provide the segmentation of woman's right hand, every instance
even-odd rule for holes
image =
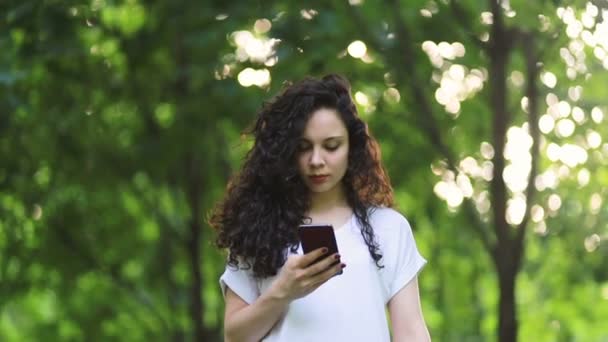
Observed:
[[[327,248],[320,248],[303,255],[290,255],[287,259],[273,283],[270,290],[279,298],[291,301],[305,296],[314,291],[324,283],[342,270],[347,265],[340,263],[340,254],[332,254],[313,264],[313,262],[327,253]]]

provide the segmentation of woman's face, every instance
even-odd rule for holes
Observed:
[[[349,148],[348,131],[335,109],[321,108],[314,111],[306,125],[298,146],[298,167],[300,175],[307,186],[314,193],[322,193],[338,189],[348,166],[348,156]]]

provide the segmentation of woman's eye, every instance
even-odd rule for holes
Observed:
[[[298,150],[301,151],[305,151],[309,149],[310,147],[310,145],[308,144],[299,144],[298,146]]]
[[[336,150],[340,145],[338,144],[336,145],[330,145],[326,146],[326,149],[332,151]]]

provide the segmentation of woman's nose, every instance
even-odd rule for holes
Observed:
[[[313,149],[309,162],[311,166],[315,167],[322,166],[324,163],[323,157],[321,151],[318,149]]]

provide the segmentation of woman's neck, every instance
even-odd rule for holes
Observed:
[[[312,193],[311,198],[311,205],[308,213],[323,213],[329,210],[337,208],[341,208],[348,207],[345,192],[343,186],[339,185],[332,189],[332,190],[321,193]]]
[[[320,193],[313,193],[311,199],[311,206],[307,214],[308,217],[312,220],[311,223],[322,223],[331,224],[336,229],[342,228],[352,215],[352,209],[348,204],[344,190],[342,186],[339,186],[331,191]]]

